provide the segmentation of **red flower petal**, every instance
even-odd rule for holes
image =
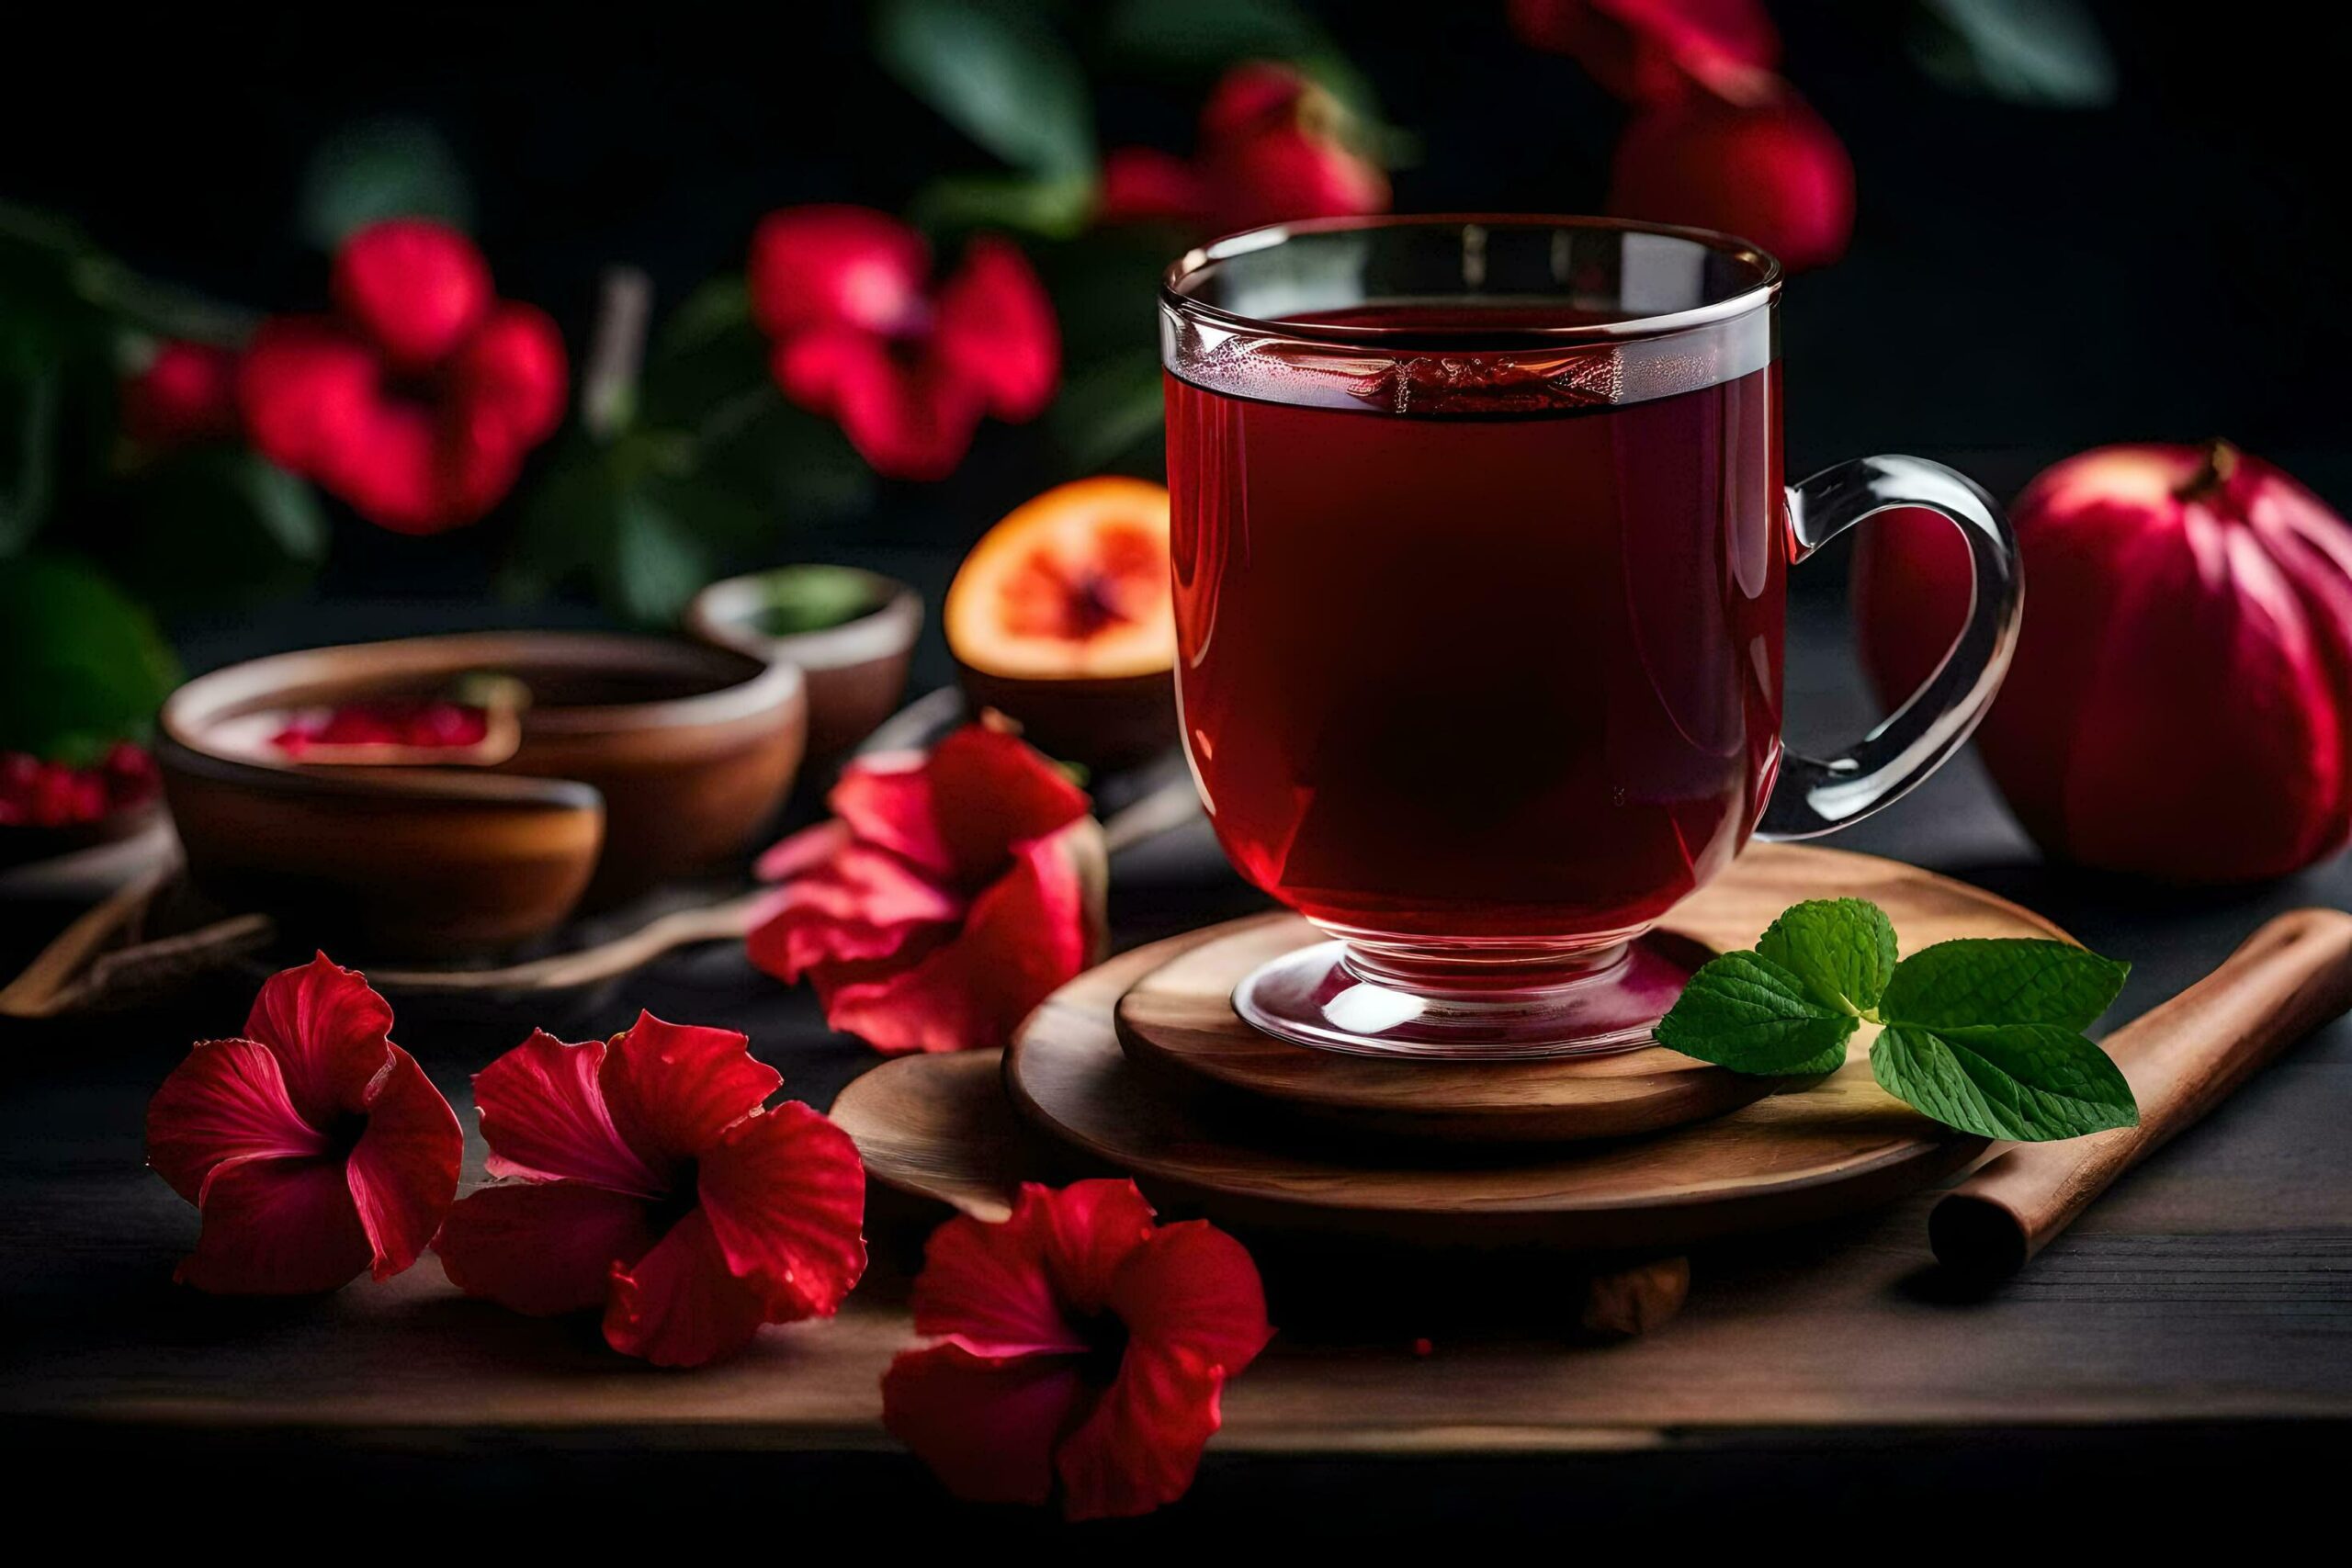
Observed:
[[[846,326],[864,333],[893,333],[918,328],[924,315],[923,286],[930,268],[929,248],[919,232],[888,214],[854,205],[816,205],[778,211],[763,220],[754,232],[747,274],[754,318],[769,337],[786,338],[817,328]]]
[[[1202,145],[1205,150],[1296,119],[1302,102],[1315,89],[1307,76],[1294,68],[1276,62],[1249,61],[1234,65],[1221,75],[1203,107],[1200,122]]]
[[[1043,1504],[1052,1493],[1054,1447],[1084,1397],[1083,1384],[1071,1360],[1061,1357],[989,1358],[951,1342],[897,1355],[882,1379],[883,1425],[933,1471],[953,1495],[967,1501]]]
[[[1034,268],[1017,246],[1000,237],[982,234],[968,243],[961,265],[939,292],[934,303],[933,349],[941,361],[957,377],[982,390],[988,413],[1005,422],[1019,423],[1036,418],[1053,399],[1060,372],[1060,338],[1052,303]]]
[[[1324,217],[1351,216],[1387,210],[1392,197],[1385,173],[1338,142],[1317,136],[1301,125],[1283,125],[1243,139],[1214,153],[1207,171],[1220,228],[1238,229]]]
[[[528,1315],[544,1316],[605,1306],[615,1271],[635,1265],[657,1242],[646,1201],[581,1182],[557,1181],[489,1186],[469,1194],[451,1209],[434,1245],[450,1281],[468,1295],[485,1298]]]
[[[605,1325],[605,1339],[615,1349],[666,1366],[695,1366],[739,1351],[750,1343],[768,1314],[761,1288],[733,1277],[704,1211],[689,1211],[651,1250],[628,1269],[614,1271]]]
[[[1192,1221],[1156,1228],[1142,1247],[1125,1256],[1114,1277],[1107,1304],[1128,1326],[1132,1339],[1179,1351],[1229,1376],[1241,1371],[1265,1348],[1272,1337],[1261,1281],[1253,1259],[1238,1240],[1204,1222]]]
[[[1220,1397],[1225,1374],[1180,1353],[1138,1340],[1129,1343],[1116,1378],[1081,1424],[1057,1450],[1057,1469],[1062,1482],[1064,1516],[1072,1520],[1137,1516],[1178,1499],[1191,1487],[1205,1443],[1221,1424]]]
[[[256,447],[279,466],[308,476],[323,461],[360,438],[378,391],[379,363],[368,347],[334,323],[321,319],[294,317],[267,320],[257,330],[239,370],[238,395],[245,424]]]
[[[1049,834],[1087,815],[1090,797],[1040,753],[1013,735],[974,723],[943,739],[926,758],[866,759],[850,764],[828,800],[856,838],[891,851],[952,884],[967,887],[1001,874],[1012,845]]]
[[[820,971],[815,975],[829,1023],[888,1053],[958,1050],[1002,1045],[1023,1018],[1052,991],[1084,969],[1101,942],[1101,830],[1090,819],[1015,850],[1012,869],[975,900],[963,931],[910,968],[876,979],[859,976],[844,983]]]
[[[390,1060],[392,1013],[383,998],[369,987],[361,975],[335,964],[322,953],[308,964],[277,973],[263,984],[249,1015],[243,1036],[266,1046],[278,1058],[288,1097],[298,1113],[313,1127],[329,1128],[345,1113],[364,1111],[368,1086]]]
[[[171,1073],[150,1102],[145,1127],[149,1164],[186,1200],[200,1203],[206,1183],[216,1170],[251,1160],[321,1157],[331,1152],[327,1136],[303,1121],[288,1097],[278,1058],[262,1044],[243,1039],[198,1043]]]
[[[607,1050],[602,1042],[570,1044],[537,1030],[526,1042],[503,1055],[473,1077],[474,1094],[483,1135],[492,1149],[486,1165],[491,1176],[542,1179],[571,1179],[647,1200],[665,1193],[666,1179],[622,1137],[605,1099],[600,1077]]]
[[[123,384],[122,420],[125,433],[134,441],[152,447],[164,448],[234,435],[240,427],[236,390],[241,361],[234,351],[215,345],[173,341],[161,344],[146,368]]]
[[[799,875],[785,888],[748,940],[748,952],[754,964],[791,984],[820,964],[871,961],[906,954],[910,964],[921,954],[909,949],[921,942],[924,953],[936,942],[923,941],[934,928],[953,926],[964,914],[963,901],[932,883],[888,851],[849,842],[827,866]]]
[[[456,350],[489,310],[492,297],[489,266],[469,239],[446,225],[422,219],[396,219],[375,223],[349,237],[339,249],[334,262],[333,289],[337,308],[397,368],[411,374],[428,370]]]
[[[250,1160],[217,1168],[206,1187],[201,1206],[202,1225],[198,1247],[178,1267],[175,1279],[213,1294],[314,1294],[338,1288],[368,1269],[373,1251],[352,1199],[342,1160],[325,1159]]]
[[[1099,1403],[1057,1451],[1066,1515],[1073,1519],[1138,1515],[1174,1500],[1189,1488],[1206,1441],[1221,1426],[1221,1391],[1227,1378],[1247,1367],[1271,1338],[1261,1284],[1255,1265],[1238,1242],[1202,1221],[1159,1228],[1121,1261],[1113,1279],[1108,1305],[1129,1331],[1118,1373]]]
[[[1113,150],[1105,156],[1096,213],[1099,220],[1114,223],[1160,220],[1193,225],[1207,221],[1211,202],[1207,185],[1189,161],[1156,149],[1136,147]]]
[[[563,342],[552,320],[543,311],[528,304],[501,301],[457,351],[447,371],[448,393],[467,420],[494,420],[499,442],[517,449],[537,446],[554,433],[563,415],[567,370]]]
[[[699,1162],[698,1183],[701,1209],[730,1272],[765,1292],[767,1321],[788,1321],[811,1315],[831,1316],[861,1276],[866,1264],[862,1227],[865,1186],[863,1164],[849,1136],[804,1103],[788,1102],[737,1122]]]
[[[779,342],[770,361],[780,389],[800,407],[838,420],[850,442],[875,470],[885,477],[919,481],[937,480],[951,474],[967,451],[983,411],[984,393],[922,346],[904,351],[888,340],[852,327],[812,328]]]
[[[1770,69],[1780,58],[1780,39],[1771,18],[1758,0],[1510,0],[1511,29],[1529,46],[1573,57],[1605,88],[1634,102],[1655,103],[1678,97],[1698,81],[1719,85],[1733,72]]]
[[[348,1156],[346,1183],[372,1249],[374,1277],[383,1280],[411,1266],[431,1240],[455,1198],[463,1151],[463,1135],[451,1108],[407,1051],[390,1046],[390,1066],[369,1086],[366,1106],[367,1126]]]
[[[762,881],[781,882],[817,869],[850,842],[848,825],[837,819],[828,819],[787,836],[762,854],[755,864],[755,875]]]
[[[783,1082],[780,1073],[749,1055],[747,1036],[731,1031],[669,1023],[641,1011],[637,1023],[610,1043],[599,1078],[604,1097],[624,1141],[655,1165],[700,1157],[712,1149],[729,1126],[755,1111]]]
[[[1848,152],[1828,125],[1785,85],[1767,81],[1762,97],[1736,104],[1711,93],[1694,93],[1670,106],[1643,111],[1626,129],[1612,158],[1609,210],[1618,215],[1716,229],[1761,245],[1792,272],[1827,265],[1842,255],[1851,237],[1855,213],[1855,172]]]
[[[1011,1216],[999,1224],[959,1216],[938,1226],[926,1245],[925,1266],[914,1283],[910,1304],[920,1334],[953,1337],[987,1355],[1083,1354],[1091,1345],[1071,1320],[1069,1312],[1099,1313],[1107,1301],[1116,1266],[1139,1247],[1150,1225],[1150,1212],[1131,1181],[1097,1180],[1076,1183],[1061,1192],[1024,1183]],[[1065,1278],[1080,1286],[1083,1295],[1067,1295],[1060,1285]]]

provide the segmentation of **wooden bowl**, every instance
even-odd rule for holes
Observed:
[[[1109,677],[1040,677],[1005,674],[976,669],[959,658],[956,660],[959,682],[975,711],[992,707],[1020,724],[1024,739],[1048,755],[1100,770],[1114,770],[1143,762],[1173,745],[1179,737],[1173,670]]]
[[[916,590],[879,573],[846,567],[786,568],[721,580],[696,593],[685,613],[688,630],[707,642],[799,667],[806,679],[808,706],[808,753],[820,761],[844,755],[897,710],[903,694],[924,610]],[[796,573],[820,570],[854,582],[868,593],[874,608],[854,618],[819,629],[779,635],[762,629],[762,620],[775,605],[779,587]]]
[[[218,901],[291,917],[299,932],[355,938],[365,954],[437,956],[505,947],[550,930],[578,905],[613,903],[744,849],[772,818],[789,789],[805,745],[808,706],[799,671],[730,649],[587,632],[446,636],[300,651],[234,665],[187,682],[164,706],[158,761],[195,883]],[[494,765],[360,766],[294,763],[268,743],[283,710],[439,691],[459,676],[486,670],[517,677],[532,693],[514,754]]]

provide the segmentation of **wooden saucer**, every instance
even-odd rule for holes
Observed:
[[[1771,1093],[1783,1080],[1739,1076],[1656,1045],[1589,1056],[1487,1063],[1411,1060],[1350,1055],[1298,1045],[1261,1032],[1238,1016],[1230,1000],[1236,984],[1261,964],[1326,938],[1296,916],[1276,915],[1227,925],[1135,983],[1114,1009],[1119,1043],[1138,1065],[1190,1075],[1307,1117],[1378,1134],[1440,1138],[1461,1143],[1557,1143],[1646,1134],[1724,1113]]]
[[[1433,1148],[1376,1150],[1314,1135],[1307,1127],[1232,1117],[1204,1094],[1190,1094],[1138,1070],[1119,1047],[1114,1016],[1120,996],[1169,957],[1164,945],[1117,958],[1066,985],[1024,1022],[1006,1057],[1005,1083],[1014,1105],[1033,1126],[1091,1160],[1134,1175],[1159,1200],[1241,1224],[1442,1244],[1538,1245],[1571,1249],[1670,1247],[1842,1215],[1881,1204],[1954,1171],[1982,1150],[1985,1141],[1940,1128],[1883,1092],[1858,1049],[1840,1070],[1803,1091],[1770,1095],[1720,1117],[1645,1137],[1467,1162]],[[1799,846],[1758,846],[1669,923],[1716,948],[1747,945],[1785,905],[1804,897],[1858,894],[1885,907],[1908,950],[1956,936],[2064,936],[2052,924],[1990,894],[1889,861]]]

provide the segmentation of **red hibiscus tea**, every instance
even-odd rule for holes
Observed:
[[[1339,940],[1273,958],[1236,987],[1235,1007],[1252,1024],[1292,1040],[1348,1051],[1465,1056],[1548,1055],[1642,1044],[1696,961],[1688,943],[1637,938],[1759,833],[1825,833],[1894,798],[1960,742],[1996,687],[2014,627],[2013,547],[1996,511],[1960,475],[1911,458],[1871,458],[1824,471],[1790,496],[1782,485],[1773,262],[1733,238],[1592,220],[1398,218],[1283,226],[1221,240],[1171,268],[1161,299],[1182,739],[1220,842],[1242,874]],[[1784,756],[1780,736],[1787,567],[1837,530],[1899,503],[1929,506],[1962,527],[1981,588],[1972,628],[1918,699],[1839,759]]]
[[[1286,398],[1301,377],[1272,366],[1247,396],[1167,378],[1184,738],[1221,841],[1245,876],[1309,917],[1346,931],[1582,945],[1616,942],[1645,926],[1728,861],[1753,828],[1779,745],[1783,599],[1778,398],[1770,367],[1637,404],[1592,406],[1508,392],[1509,371],[1483,380],[1475,367],[1442,396],[1397,409],[1325,407]],[[1397,307],[1370,318],[1385,327],[1436,333],[1469,324],[1462,309]]]

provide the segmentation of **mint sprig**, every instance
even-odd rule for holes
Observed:
[[[1812,1076],[1836,1070],[1862,1022],[1882,1026],[1870,1052],[1873,1076],[1883,1089],[1939,1122],[1968,1133],[2018,1141],[2045,1141],[2138,1123],[2138,1111],[2129,1086],[2109,1056],[2081,1033],[2117,996],[2130,967],[2063,942],[2027,939],[1962,939],[1934,945],[1898,962],[1893,924],[1875,904],[1852,898],[1799,903],[1777,919],[1751,952],[1726,953],[1704,964],[1656,1031],[1660,1044],[1737,1072],[1770,1076]]]

